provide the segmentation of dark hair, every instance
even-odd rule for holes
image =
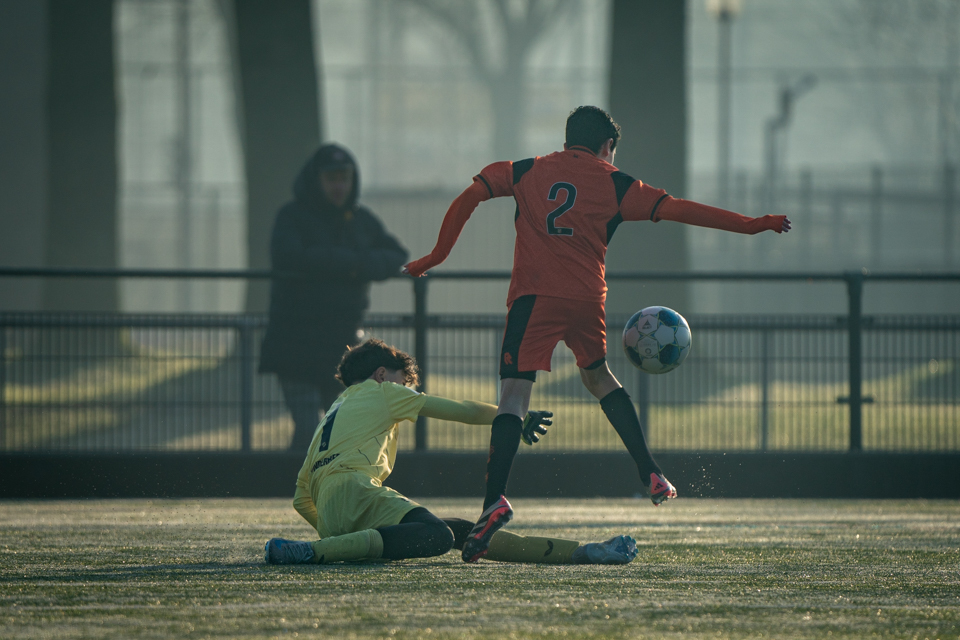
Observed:
[[[595,153],[599,153],[601,147],[608,138],[613,140],[611,149],[615,149],[621,137],[620,127],[606,111],[594,106],[580,106],[570,113],[566,122],[565,138],[567,147],[578,146],[586,147]]]
[[[414,386],[419,385],[419,368],[414,358],[408,354],[378,339],[372,338],[356,347],[349,348],[339,363],[336,378],[347,387],[365,380],[371,376],[381,366],[389,370],[403,371],[405,385]]]

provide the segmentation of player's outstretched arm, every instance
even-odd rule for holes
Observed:
[[[466,223],[480,202],[493,198],[513,195],[513,162],[506,161],[493,163],[484,168],[474,179],[474,183],[458,196],[451,205],[445,215],[436,245],[431,253],[406,265],[403,271],[415,277],[422,276],[429,269],[442,263],[451,251]]]
[[[779,234],[791,231],[791,223],[785,215],[769,215],[753,218],[723,209],[687,200],[673,198],[667,196],[653,214],[653,221],[668,220],[704,227],[751,235],[765,231],[773,231]]]
[[[426,396],[424,404],[418,415],[438,419],[459,422],[466,424],[481,424],[488,425],[492,423],[497,414],[497,405],[468,400],[458,401],[436,396]]]
[[[426,417],[459,422],[466,424],[491,425],[497,415],[497,405],[467,400],[460,401],[434,396],[427,396],[419,414]],[[539,441],[540,437],[548,432],[546,427],[552,425],[552,413],[548,411],[529,411],[524,419],[521,439],[527,444],[531,445]]]
[[[489,190],[483,183],[476,181],[455,199],[448,209],[443,220],[436,245],[430,254],[409,263],[404,267],[403,272],[416,277],[421,277],[429,269],[442,263],[448,256],[467,222],[476,208],[481,202],[490,198]]]

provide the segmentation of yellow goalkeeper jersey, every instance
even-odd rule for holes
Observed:
[[[370,379],[347,388],[332,405],[318,426],[297,480],[297,495],[319,496],[319,488],[324,479],[335,473],[360,472],[381,483],[390,475],[395,462],[399,422],[416,420],[426,400],[425,396],[410,388],[390,382],[380,383]]]

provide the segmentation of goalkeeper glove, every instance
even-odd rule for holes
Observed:
[[[547,433],[546,427],[552,425],[552,421],[553,413],[548,411],[528,411],[524,419],[522,427],[521,440],[528,445],[532,445],[540,440],[540,436]]]

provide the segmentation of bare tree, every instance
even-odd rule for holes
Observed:
[[[619,169],[676,197],[683,197],[686,188],[687,142],[685,3],[656,0],[614,0],[612,20],[612,52],[609,72],[611,113],[623,128],[623,138],[618,147],[616,164]],[[689,267],[685,225],[660,225],[653,231],[648,225],[624,224],[618,229],[608,251],[606,262],[609,271],[683,271]],[[616,281],[610,285],[607,311],[626,312],[651,304],[664,305],[680,310],[688,309],[687,285],[679,282],[655,281],[640,284]]]
[[[301,166],[320,143],[318,72],[315,61],[313,25],[310,0],[221,0],[220,7],[224,14],[230,34],[239,121],[244,152],[247,193],[247,233],[248,265],[252,268],[268,268],[270,234],[276,210],[292,197],[291,185]],[[248,283],[245,310],[257,312],[265,310],[268,302],[268,290],[264,283]]]
[[[494,154],[499,159],[515,159],[520,152],[520,126],[523,120],[523,94],[526,64],[533,48],[548,31],[569,13],[576,4],[575,0],[476,0],[462,1],[440,0],[404,0],[428,17],[450,30],[468,58],[478,77],[489,90],[494,118]]]
[[[116,267],[118,259],[117,238],[117,113],[113,24],[115,4],[110,0],[52,0],[48,5],[49,51],[46,108],[48,145],[48,207],[45,242],[45,264],[49,266],[89,267]],[[43,296],[45,309],[115,311],[120,307],[117,282],[106,279],[92,282],[53,279],[46,281]]]

